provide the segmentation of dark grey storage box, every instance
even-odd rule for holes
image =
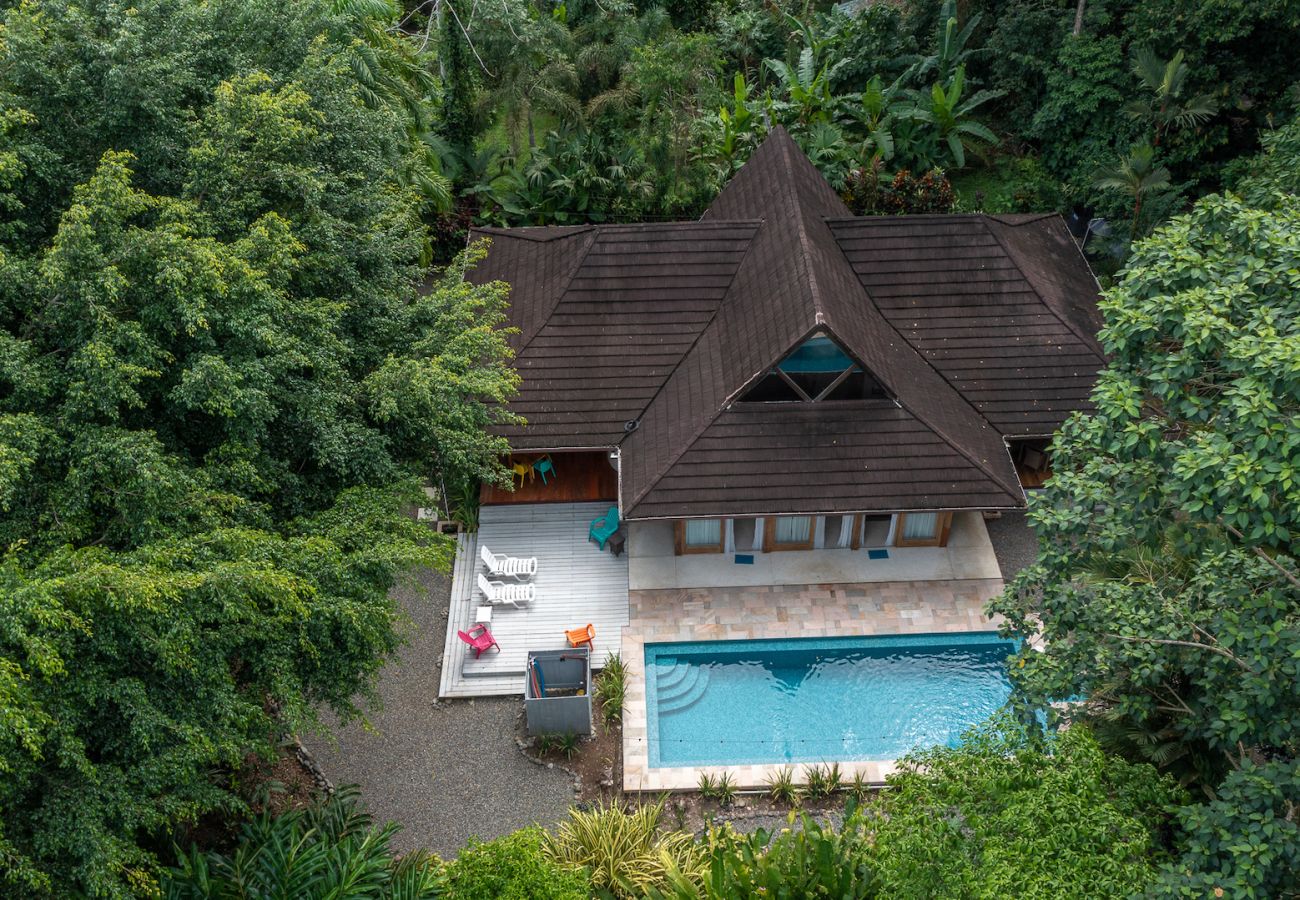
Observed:
[[[579,735],[590,735],[592,730],[591,697],[590,693],[591,671],[589,649],[584,647],[559,650],[530,652],[528,659],[529,672],[525,674],[524,689],[527,730],[529,735],[549,733],[575,733]],[[531,671],[535,659],[540,666],[544,695],[537,696],[534,689],[534,679]]]

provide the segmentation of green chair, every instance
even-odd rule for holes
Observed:
[[[551,477],[556,477],[554,466],[550,456],[546,455],[535,460],[532,467],[535,473],[541,476],[543,481],[544,485],[548,484],[547,474],[549,473]]]
[[[597,543],[600,550],[604,551],[606,541],[617,532],[620,525],[619,513],[617,507],[613,505],[605,515],[592,521],[589,528],[589,540]]]

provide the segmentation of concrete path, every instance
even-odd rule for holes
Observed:
[[[423,847],[451,857],[473,836],[489,839],[538,822],[550,826],[564,817],[573,797],[570,775],[540,767],[524,758],[515,744],[515,721],[522,701],[519,697],[436,702],[451,583],[447,576],[424,569],[417,574],[418,583],[399,585],[394,594],[415,624],[406,644],[381,675],[379,689],[384,708],[370,717],[372,732],[356,722],[340,730],[327,715],[327,725],[335,731],[336,744],[316,735],[302,738],[334,784],[358,783],[371,814],[379,821],[394,820],[404,826],[392,843],[400,852]]]

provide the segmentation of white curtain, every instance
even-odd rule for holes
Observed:
[[[938,513],[933,512],[923,513],[910,512],[905,515],[903,536],[905,540],[924,540],[933,539],[936,535]]]
[[[774,541],[779,544],[808,543],[811,533],[811,516],[783,516],[776,519]]]
[[[685,538],[687,546],[695,547],[704,546],[717,546],[722,542],[721,527],[722,523],[720,519],[687,519],[685,529]]]

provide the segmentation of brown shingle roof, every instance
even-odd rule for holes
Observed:
[[[621,502],[628,517],[1022,506],[1023,496],[1001,434],[1028,434],[1080,404],[1100,357],[1090,344],[1097,289],[1081,256],[1063,254],[1060,236],[1034,218],[934,217],[855,219],[783,129],[776,128],[697,223],[534,230],[517,242],[514,229],[501,233],[476,281],[497,276],[515,284],[513,321],[525,330],[518,358],[524,388],[513,406],[530,424],[506,433],[521,448],[621,446]],[[892,400],[759,405],[736,401],[748,385],[813,333],[830,335],[884,386]],[[956,366],[945,365],[959,345],[987,336],[1002,349]],[[997,372],[1028,345],[1046,359],[1015,380],[1001,379]],[[1004,295],[1016,303],[981,307],[982,286],[1020,278]],[[971,336],[946,322],[973,315]],[[1076,368],[1075,356],[1085,356],[1092,369]],[[567,246],[561,254],[530,245]]]
[[[485,263],[504,255],[510,261],[480,268],[471,275],[476,282],[500,278],[512,284],[512,323],[521,327],[515,361],[522,378],[521,391],[510,407],[530,424],[501,430],[518,449],[542,449],[614,447],[626,436],[625,423],[638,417],[715,314],[758,224],[745,222],[701,223],[606,225],[579,233],[570,228],[550,240],[512,241],[514,230],[481,229],[494,242]],[[569,245],[572,258],[562,265],[543,248]],[[545,282],[533,277],[529,268],[540,257],[546,259]],[[524,229],[534,235],[551,229]]]
[[[964,216],[913,216],[839,219],[827,222],[840,247],[879,311],[915,349],[1004,436],[1050,434],[1071,411],[1089,408],[1088,396],[1103,358],[1094,336],[1101,323],[1095,307],[1096,284],[1059,216]]]

